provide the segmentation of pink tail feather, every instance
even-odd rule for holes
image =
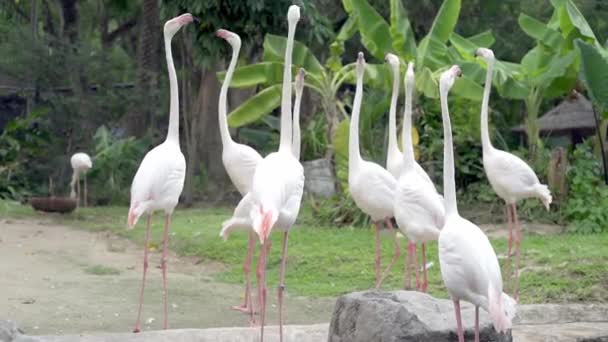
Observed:
[[[488,311],[493,323],[495,329],[499,332],[505,332],[512,327],[512,320],[516,313],[516,306],[517,302],[512,298],[503,292],[499,292],[491,284],[488,290]]]

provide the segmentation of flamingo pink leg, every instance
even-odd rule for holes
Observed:
[[[426,292],[428,287],[427,271],[426,264],[425,244],[426,243],[423,243],[421,244],[422,248],[422,261],[423,273],[423,277],[422,292]]]
[[[375,254],[376,252],[375,259],[375,267],[376,283],[378,283],[380,279],[381,263],[381,249],[380,230],[380,226],[379,222],[374,222],[375,228],[375,240],[376,246]]]
[[[82,206],[86,207],[88,206],[87,201],[88,194],[87,193],[87,187],[86,174],[85,172],[83,176],[84,180],[84,197],[83,201],[84,205]]]
[[[390,219],[386,219],[385,222],[387,226],[389,229],[389,231],[394,232],[394,247],[395,245],[394,255],[391,261],[388,266],[387,266],[380,279],[376,284],[376,288],[380,288],[381,284],[389,273],[394,264],[400,257],[400,253],[401,253],[400,249],[400,245],[397,234],[392,225]]]
[[[511,259],[513,240],[513,222],[511,212],[511,205],[507,204],[506,209],[507,219],[507,223],[509,231],[508,250],[505,271],[505,291],[508,291],[509,286],[511,277],[511,270],[510,272],[511,264]]]
[[[280,274],[280,282],[278,290],[278,295],[279,317],[279,333],[280,341],[283,342],[283,318],[282,314],[283,312],[282,307],[284,290],[285,288],[284,281],[286,262],[287,252],[288,232],[285,232],[283,237],[282,248],[282,252]]]
[[[421,285],[419,271],[419,265],[417,259],[417,244],[414,243],[413,246],[413,263],[415,270],[416,286],[416,290],[419,291],[420,291],[422,286]]]
[[[251,292],[250,271],[252,259],[255,247],[256,235],[253,230],[249,232],[248,249],[246,257],[243,266],[243,270],[245,278],[245,294],[244,303],[241,305],[233,306],[232,309],[246,313],[251,314],[251,324],[255,323],[253,315],[254,313],[254,309],[252,303]]]
[[[464,334],[462,324],[460,307],[459,300],[453,300],[456,318],[457,326],[457,330],[458,338],[459,342],[464,342]]]
[[[479,332],[479,306],[476,306],[475,309],[475,342],[479,342],[480,341]]]
[[[520,252],[521,232],[521,226],[518,219],[516,207],[516,204],[512,204],[512,208],[513,220],[515,224],[516,233],[515,234],[515,249],[516,253],[515,258],[515,270],[514,279],[513,292],[515,300],[519,299],[518,295],[519,285],[519,263],[521,251]]]
[[[260,325],[261,329],[260,334],[260,341],[263,341],[264,334],[265,316],[266,294],[267,294],[266,281],[266,268],[267,254],[269,253],[271,245],[271,241],[267,238],[263,245],[260,249],[260,254],[256,271],[256,275],[258,280],[258,304],[260,315]]]
[[[163,329],[168,329],[168,295],[166,274],[167,266],[168,237],[168,234],[170,222],[170,214],[166,214],[163,243],[163,251],[161,260],[161,264],[163,283],[164,312],[164,316]]]
[[[404,290],[408,290],[411,286],[410,285],[408,273],[409,273],[409,266],[411,259],[410,247],[411,243],[409,241],[406,245],[406,254],[404,260]]]
[[[148,214],[147,219],[146,231],[144,248],[144,252],[143,273],[142,282],[140,294],[139,306],[137,320],[133,332],[137,333],[141,331],[140,322],[143,303],[145,282],[148,266],[148,244],[149,240],[150,224],[151,216],[152,215]]]

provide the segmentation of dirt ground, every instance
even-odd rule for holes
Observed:
[[[15,320],[28,335],[43,335],[91,332],[130,332],[135,322],[142,266],[143,250],[130,242],[105,233],[92,233],[71,229],[45,221],[23,220],[0,220],[0,318]],[[198,328],[236,326],[248,326],[248,319],[246,315],[229,309],[229,306],[242,303],[243,287],[214,281],[214,274],[222,269],[223,265],[203,262],[196,264],[191,260],[170,255],[168,263],[169,314],[170,328]],[[326,323],[330,320],[334,299],[315,299],[290,296],[287,288],[286,301],[286,320],[288,324]],[[142,330],[153,330],[162,328],[162,306],[160,260],[160,253],[152,251],[144,302]],[[268,324],[276,324],[276,299],[275,292],[269,285]]]

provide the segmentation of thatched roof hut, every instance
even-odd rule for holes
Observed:
[[[550,140],[554,140],[555,145],[576,144],[580,142],[587,137],[595,134],[595,122],[592,103],[581,94],[574,90],[569,96],[558,105],[540,117],[538,121],[540,133],[541,136],[551,138]],[[521,134],[525,137],[525,127],[523,124],[512,128],[512,131]]]

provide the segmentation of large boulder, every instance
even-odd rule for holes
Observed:
[[[376,291],[365,291],[352,293],[342,296],[337,300],[330,324],[328,342],[380,342],[431,341],[438,342],[457,341],[456,326],[453,303],[448,300],[434,298],[424,293],[409,291],[381,292]],[[480,309],[480,340],[501,342],[512,341],[511,332],[504,334],[496,333],[486,312]],[[465,339],[470,340],[474,339],[474,307],[468,303],[461,302],[461,308],[463,323],[465,330]]]

